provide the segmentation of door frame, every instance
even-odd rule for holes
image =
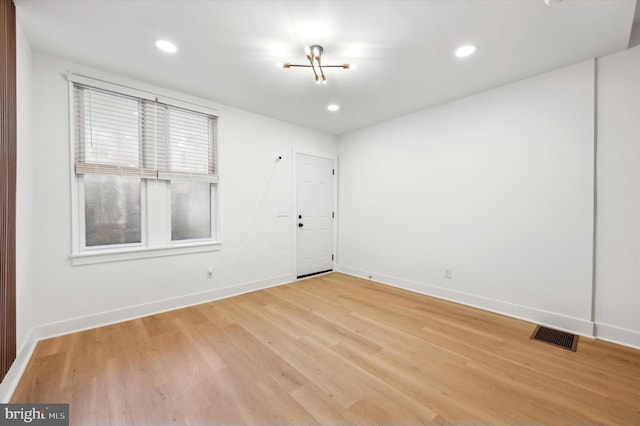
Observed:
[[[292,244],[293,249],[292,254],[292,275],[297,281],[297,261],[298,251],[297,236],[298,194],[297,190],[298,174],[297,160],[298,154],[313,156],[332,160],[334,172],[332,183],[333,187],[333,210],[335,214],[333,221],[333,237],[332,241],[334,257],[332,263],[332,270],[336,271],[338,256],[337,247],[338,237],[337,233],[339,217],[338,212],[338,176],[339,172],[338,165],[338,156],[334,153],[328,153],[324,151],[317,151],[313,150],[292,148],[292,194],[293,206],[291,214]]]

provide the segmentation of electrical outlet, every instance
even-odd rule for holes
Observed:
[[[215,269],[212,267],[208,267],[207,269],[207,273],[206,277],[209,279],[213,279],[215,273]]]
[[[449,279],[453,278],[452,277],[452,269],[445,269],[444,278]]]

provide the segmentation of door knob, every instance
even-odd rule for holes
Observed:
[[[299,228],[303,227],[303,223],[298,223],[298,227],[301,227]]]

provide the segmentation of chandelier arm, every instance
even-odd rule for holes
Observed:
[[[317,59],[315,60],[317,61],[321,76],[323,81],[326,81],[326,77],[324,74],[324,73],[321,62],[321,55],[318,55]]]
[[[287,66],[283,68],[295,67],[310,68],[314,68],[310,65],[296,64],[287,64]],[[343,64],[341,65],[322,65],[322,68],[340,68],[349,69]]]
[[[287,64],[287,66],[283,68],[314,68],[310,65],[290,64],[289,64]],[[349,67],[344,65],[322,65],[322,68],[340,68],[349,69]],[[348,64],[347,64],[345,65],[350,65]]]
[[[315,79],[317,82],[318,78],[318,74],[317,74],[313,60],[313,57],[310,57],[308,56],[309,61],[311,65],[311,67],[314,73]]]

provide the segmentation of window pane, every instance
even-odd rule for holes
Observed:
[[[171,181],[171,237],[172,241],[191,239],[211,238],[211,184],[198,182],[177,182]]]
[[[141,179],[136,177],[131,177],[89,174],[84,176],[85,219],[86,235],[86,247],[94,246],[135,243],[141,243]]]

